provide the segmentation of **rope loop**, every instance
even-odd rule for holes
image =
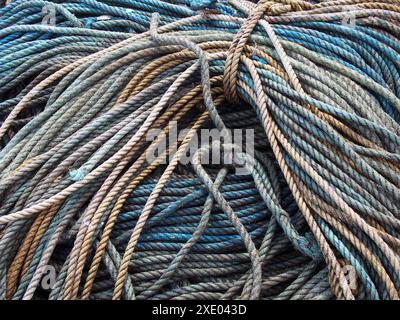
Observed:
[[[229,50],[225,64],[224,75],[224,90],[226,98],[229,102],[236,103],[239,101],[236,88],[237,84],[237,76],[240,58],[248,39],[256,26],[265,13],[269,13],[277,11],[281,14],[291,11],[300,11],[309,6],[304,2],[300,2],[296,0],[281,0],[277,3],[269,0],[260,0],[254,9],[242,25],[239,31],[234,38]]]

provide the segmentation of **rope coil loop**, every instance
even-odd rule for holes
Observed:
[[[110,299],[255,299],[278,300],[296,299],[399,300],[400,287],[400,37],[400,2],[393,0],[263,0],[133,1],[109,0],[15,0],[0,4],[0,299],[99,300]]]
[[[276,1],[266,0],[260,0],[241,26],[238,32],[235,36],[229,48],[225,64],[224,75],[224,89],[227,100],[233,103],[237,103],[239,100],[237,93],[237,77],[240,61],[244,48],[248,41],[248,39],[256,26],[266,13],[270,12],[273,7],[276,11],[280,10],[280,14],[292,11],[302,11],[305,6],[304,3],[297,0],[282,0],[278,5]],[[287,8],[282,11],[283,7]],[[285,10],[289,7],[289,11]],[[288,6],[282,6],[286,4]]]

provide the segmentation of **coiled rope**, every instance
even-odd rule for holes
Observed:
[[[400,287],[400,61],[400,1],[345,0],[325,1],[274,0],[253,2],[242,0],[216,1],[101,1],[89,0],[67,1],[15,0],[0,10],[0,298],[8,299],[398,299]],[[223,139],[197,147],[189,164],[181,163],[201,129],[218,129]],[[233,129],[254,129],[254,156],[246,152],[246,143],[233,143],[228,136]],[[233,153],[233,163],[204,164],[204,159],[217,149],[223,159],[227,149]],[[49,291],[43,288],[43,277],[51,265],[57,273]],[[183,132],[177,141],[170,141],[172,122]],[[55,26],[42,23],[53,9]],[[147,139],[149,132],[157,129],[160,133],[155,140]],[[247,168],[247,175],[237,175],[236,168]],[[157,155],[149,162],[149,154]]]

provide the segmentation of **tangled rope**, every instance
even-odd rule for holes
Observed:
[[[85,0],[69,1],[15,0],[0,10],[0,298],[6,299],[398,299],[400,289],[400,3],[396,0],[355,0],[309,1],[291,0],[165,1]],[[222,138],[196,147],[188,163],[183,161],[201,129],[217,130]],[[232,141],[230,133],[235,130],[253,132],[254,141]],[[49,288],[42,286],[50,266],[56,274]],[[226,161],[215,163],[205,161],[216,154]],[[171,123],[176,123],[180,134],[174,141]],[[238,169],[245,169],[246,174],[238,174]]]

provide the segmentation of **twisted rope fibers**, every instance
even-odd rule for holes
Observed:
[[[0,294],[3,299],[386,299],[398,299],[400,286],[399,235],[400,138],[399,21],[400,3],[394,0],[278,1],[121,1],[15,1],[0,10],[0,140]],[[180,162],[201,128],[218,129],[223,139],[198,148],[189,164]],[[254,129],[254,157],[229,140],[230,129]],[[205,165],[203,159],[213,150],[233,149],[233,164]],[[145,139],[150,130],[161,129],[165,137],[171,136],[170,122],[185,130],[179,140],[163,146],[162,134],[152,142]],[[50,292],[42,288],[42,278],[50,264],[58,273]],[[43,25],[44,7],[56,10],[55,26]],[[249,175],[236,175],[234,167],[247,167]],[[346,277],[345,266],[356,272],[356,279]],[[344,23],[348,17],[355,19],[355,26]],[[158,154],[150,163],[148,154]]]

